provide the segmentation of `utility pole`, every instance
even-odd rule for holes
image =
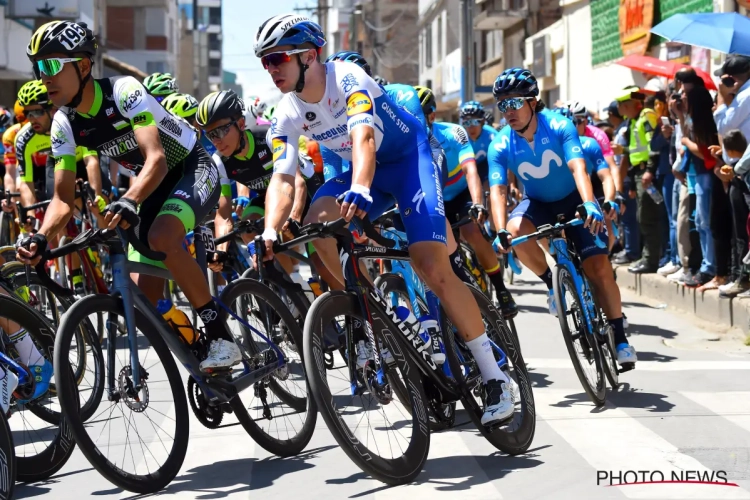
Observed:
[[[474,99],[475,81],[476,70],[474,54],[473,19],[473,0],[460,0],[459,23],[461,47],[461,102],[464,103]]]
[[[380,75],[380,63],[379,59],[380,37],[381,19],[380,0],[373,0],[373,9],[374,25],[377,29],[372,30],[373,32],[373,53],[374,57],[371,58],[372,71],[374,75]],[[378,54],[374,53],[378,50]]]

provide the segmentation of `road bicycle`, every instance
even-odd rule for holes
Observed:
[[[360,275],[359,260],[370,258],[409,260],[408,251],[392,249],[394,242],[380,236],[366,219],[359,222],[365,235],[382,247],[356,245],[344,219],[329,223],[310,224],[300,229],[300,236],[287,243],[274,245],[274,253],[323,237],[333,237],[338,241],[347,290],[326,292],[315,300],[305,320],[304,337],[304,360],[313,394],[326,424],[343,450],[363,471],[388,484],[405,484],[414,479],[422,469],[429,450],[430,436],[428,408],[437,414],[442,406],[461,400],[471,420],[486,439],[499,449],[510,454],[524,453],[530,445],[535,431],[534,403],[530,379],[518,345],[493,304],[476,288],[470,287],[481,311],[485,326],[500,342],[498,349],[507,356],[508,372],[519,388],[518,405],[512,418],[504,428],[486,428],[481,424],[482,406],[473,393],[481,384],[481,378],[469,351],[460,339],[455,337],[453,325],[441,311],[439,316],[444,354],[447,362],[437,365],[417,334],[396,316],[389,300]],[[345,366],[333,370],[326,367],[325,354],[328,349],[327,328],[332,322],[343,326],[343,346],[348,354]],[[379,439],[374,434],[388,426],[395,436]],[[259,260],[263,258],[263,246],[259,237],[255,245]],[[359,424],[370,425],[369,429],[361,429]],[[403,416],[405,421],[393,422]],[[380,456],[390,452],[392,457]]]
[[[622,369],[618,369],[614,332],[597,300],[590,283],[583,270],[581,259],[576,249],[569,245],[564,234],[565,229],[583,225],[586,215],[586,209],[581,205],[577,210],[578,217],[563,223],[565,216],[558,215],[556,224],[539,226],[536,232],[511,239],[511,246],[516,246],[532,240],[546,238],[549,242],[549,250],[556,263],[552,275],[554,298],[558,313],[558,318],[566,346],[578,377],[586,393],[596,406],[604,405],[606,397],[606,378],[613,389],[619,385],[619,374],[635,368],[633,363],[624,364]],[[607,245],[596,237],[596,244],[602,249]],[[605,213],[610,211],[610,205],[606,202],[603,206]],[[505,242],[500,244],[506,246]]]
[[[80,449],[92,465],[107,479],[119,487],[138,493],[151,493],[167,486],[178,473],[186,454],[189,435],[189,419],[185,394],[175,357],[188,372],[188,397],[208,426],[217,426],[223,414],[233,413],[246,431],[263,448],[278,456],[293,456],[302,451],[312,436],[316,419],[315,402],[310,398],[300,355],[301,332],[281,300],[268,288],[252,280],[238,280],[225,288],[218,301],[221,313],[243,354],[242,363],[233,369],[210,374],[202,373],[198,367],[208,348],[208,338],[202,333],[192,345],[174,331],[129,277],[130,272],[172,278],[167,270],[149,264],[127,262],[127,241],[145,258],[158,261],[166,256],[148,249],[137,237],[132,225],[127,231],[97,230],[84,232],[68,244],[47,252],[44,259],[54,259],[94,245],[103,245],[109,249],[114,282],[110,295],[90,295],[78,301],[63,317],[57,334],[55,350],[55,373],[62,412],[67,419]],[[105,391],[109,405],[87,422],[80,417],[76,401],[78,388],[68,368],[69,344],[79,325],[95,314],[103,314],[106,319]],[[196,228],[196,258],[205,270],[206,245],[210,251],[214,236],[203,226]],[[37,272],[57,294],[71,293],[48,278],[43,259],[37,266]],[[127,335],[119,338],[119,318],[123,318]],[[146,422],[143,430],[137,427],[139,416]],[[265,333],[247,323],[256,320]],[[250,403],[240,399],[242,394],[254,397]],[[122,424],[126,427],[112,432],[112,425]],[[141,450],[144,456],[138,460],[131,457]],[[130,442],[130,437],[141,440],[135,447]],[[237,297],[250,296],[238,306]],[[112,434],[113,444],[104,443]]]

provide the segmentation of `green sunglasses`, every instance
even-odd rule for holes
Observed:
[[[36,61],[36,64],[34,68],[34,73],[37,79],[41,79],[42,74],[51,77],[59,74],[62,70],[65,63],[72,62],[76,62],[82,60],[82,58],[50,58]]]

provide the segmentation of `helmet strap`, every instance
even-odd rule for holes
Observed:
[[[238,146],[235,150],[230,156],[235,156],[237,155],[245,148],[246,144],[246,135],[244,131],[240,129],[240,128],[235,122],[235,128],[236,126],[240,134],[240,141]]]
[[[80,70],[77,64],[74,64],[74,67],[79,79],[79,90],[72,99],[66,106],[67,107],[75,109],[80,105],[83,97],[83,92],[87,83],[91,76],[91,71],[84,77],[81,76]]]
[[[300,93],[303,91],[305,83],[305,73],[309,66],[302,63],[300,54],[297,54],[298,62],[300,69],[300,74],[299,78],[295,87],[295,92]]]
[[[525,126],[521,129],[516,131],[519,135],[523,134],[527,131],[530,126],[531,122],[534,119],[535,111],[533,107],[532,108],[530,102],[527,101],[531,110],[531,116],[529,120]]]

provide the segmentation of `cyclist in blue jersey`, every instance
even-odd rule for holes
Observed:
[[[447,175],[443,192],[446,216],[452,225],[469,215],[482,225],[487,218],[488,212],[484,204],[484,191],[475,160],[475,155],[465,129],[459,125],[436,121],[435,100],[432,91],[425,87],[416,87],[425,107],[423,111],[434,136],[440,144],[445,154]],[[460,227],[460,235],[475,251],[480,264],[488,275],[495,289],[498,302],[505,317],[512,318],[517,315],[518,309],[510,293],[504,285],[502,269],[491,243],[484,239],[477,224],[468,224]]]
[[[604,156],[602,149],[597,140],[589,136],[584,135],[586,125],[586,121],[575,116],[573,107],[569,105],[554,110],[559,114],[565,117],[575,124],[579,137],[595,197],[599,203],[609,202],[612,208],[606,216],[607,231],[609,238],[608,244],[611,250],[615,240],[612,225],[620,210],[621,199],[617,198],[614,179],[611,173],[610,167]]]
[[[514,408],[508,379],[498,366],[478,308],[469,290],[451,269],[446,242],[447,223],[445,215],[439,166],[433,162],[428,136],[417,119],[399,107],[367,73],[355,64],[339,61],[322,63],[319,56],[326,41],[320,26],[303,16],[286,14],[271,18],[259,27],[253,50],[283,95],[274,112],[269,138],[273,153],[274,172],[266,196],[264,240],[268,259],[273,258],[273,243],[292,209],[298,137],[305,134],[352,164],[350,170],[327,181],[316,193],[305,222],[321,222],[367,215],[376,218],[396,202],[402,211],[413,267],[440,299],[442,305],[476,359],[485,384],[483,425],[500,424],[513,416]],[[321,239],[315,242],[316,250],[323,261],[340,282],[344,283],[335,240]],[[339,205],[336,200],[343,195],[343,202]]]
[[[544,104],[538,99],[539,92],[536,78],[524,68],[511,68],[504,71],[495,81],[493,91],[499,110],[510,125],[499,132],[488,153],[493,216],[501,238],[516,237],[532,233],[541,225],[555,223],[558,213],[572,219],[578,206],[583,204],[588,215],[584,225],[569,229],[566,233],[581,257],[584,271],[592,283],[604,311],[614,330],[619,364],[637,362],[636,353],[625,337],[620,294],[607,258],[608,250],[597,246],[594,239],[598,236],[605,240],[604,217],[594,195],[578,133],[570,121],[544,108]],[[515,247],[519,257],[526,267],[539,276],[549,289],[548,303],[551,314],[558,315],[552,292],[552,276],[543,251],[534,240]],[[507,218],[507,192],[508,170],[513,171],[524,185],[525,191],[524,198]]]
[[[489,125],[486,118],[492,114],[485,110],[484,106],[477,101],[469,101],[462,105],[459,112],[460,123],[467,131],[471,145],[474,151],[478,171],[484,188],[488,190],[488,170],[487,153],[491,143],[499,132]],[[510,195],[513,200],[520,199],[518,184],[514,175],[510,171],[509,176]],[[488,208],[491,209],[490,200],[488,200]]]

